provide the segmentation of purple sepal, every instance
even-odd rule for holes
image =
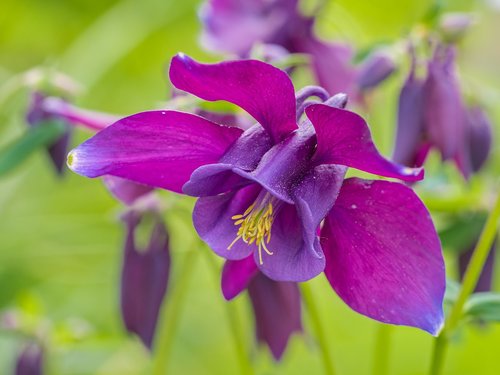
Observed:
[[[269,348],[275,360],[280,360],[282,356],[290,338],[293,333],[302,331],[301,314],[301,301],[299,289],[297,284],[292,282],[275,282],[264,275],[260,273],[253,278],[248,287],[248,290],[254,312],[256,328],[256,334],[258,341],[266,344]]]
[[[325,273],[330,283],[339,296],[355,311],[371,318],[387,323],[417,327],[434,335],[438,334],[444,322],[443,307],[443,300],[445,288],[445,271],[440,242],[428,211],[411,189],[400,183],[384,181],[372,181],[353,178],[345,180],[334,206],[327,217],[321,232],[321,243],[327,259]]]
[[[314,159],[317,164],[339,164],[382,176],[396,178],[407,181],[417,181],[423,179],[423,170],[419,168],[410,168],[399,165],[384,158],[378,151],[373,143],[367,123],[358,115],[350,111],[321,104],[312,105],[306,109],[307,116],[313,124],[316,131],[318,145]]]
[[[229,61],[213,64],[200,64],[184,54],[178,54],[172,59],[169,74],[172,84],[177,88],[209,101],[225,100],[239,106],[253,116],[270,135],[274,142],[278,143],[298,127],[295,121],[296,105],[293,85],[287,74],[271,65],[257,60],[249,60]]]
[[[121,278],[121,308],[122,316],[126,329],[139,337],[146,347],[152,348],[159,312],[166,293],[169,278],[170,266],[170,256],[168,235],[162,219],[157,213],[151,213],[154,224],[147,246],[143,249],[139,248],[136,242],[136,232],[145,214],[134,211],[129,211],[123,217],[126,227],[126,237],[124,247],[124,257]]]
[[[17,359],[16,364],[15,371],[15,375],[43,375],[44,352],[42,347],[38,343],[34,342],[30,342],[23,348]]]
[[[225,262],[222,272],[221,283],[221,288],[224,298],[229,301],[234,298],[247,288],[249,284],[258,272],[257,266],[252,255],[248,257],[237,261],[229,260]]]

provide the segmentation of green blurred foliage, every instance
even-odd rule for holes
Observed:
[[[121,208],[108,194],[101,183],[68,173],[64,180],[56,177],[45,154],[40,151],[19,168],[0,180],[0,309],[16,311],[28,328],[49,331],[48,373],[55,375],[99,374],[150,374],[151,358],[137,340],[126,335],[119,317],[118,287],[123,229],[117,219]],[[0,7],[0,83],[5,83],[15,75],[37,66],[49,66],[69,74],[86,88],[78,98],[78,104],[94,109],[126,114],[154,107],[169,96],[170,86],[164,73],[170,57],[179,51],[207,61],[217,59],[198,46],[199,24],[196,13],[199,0],[145,0],[141,2],[132,0],[2,0]],[[194,276],[175,336],[169,367],[170,374],[238,374],[235,351],[219,286],[219,278],[201,254],[192,269]],[[320,35],[354,43],[361,50],[375,43],[390,43],[406,34],[414,23],[422,18],[432,2],[419,0],[395,1],[330,0],[317,25]],[[479,21],[464,42],[459,56],[463,82],[467,91],[487,104],[499,123],[500,74],[500,50],[495,39],[500,29],[500,11],[486,6],[483,1],[444,1],[447,10],[474,10]],[[338,374],[370,374],[378,324],[349,310],[332,291],[322,276],[312,282]],[[306,317],[306,334],[293,339],[282,363],[274,365],[268,353],[255,347],[247,299],[243,295],[234,302],[258,374],[287,374],[322,373],[320,357]],[[500,369],[497,357],[500,327],[492,325],[484,329],[466,328],[450,350],[445,374],[497,374]],[[392,329],[390,374],[426,374],[433,340],[429,335],[410,328]],[[387,155],[393,140],[397,91],[404,73],[404,69],[369,98],[370,108],[364,112],[372,125],[376,142]],[[23,115],[27,102],[27,90],[21,90],[0,103],[0,147],[22,135],[25,128]],[[189,249],[195,233],[185,215],[172,210],[167,217],[172,236],[174,279],[176,266]],[[23,338],[1,331],[0,336],[0,373],[10,373]],[[496,149],[486,173],[493,176],[500,171]],[[80,132],[77,142],[90,135]],[[451,275],[454,264],[451,257],[448,263]],[[440,183],[431,177],[429,185]],[[176,199],[165,193],[168,201]]]

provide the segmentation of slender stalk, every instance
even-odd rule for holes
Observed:
[[[376,334],[374,351],[373,366],[373,375],[387,375],[389,368],[389,356],[392,333],[392,327],[388,325],[384,324],[379,324],[378,330]]]
[[[469,264],[465,273],[459,295],[451,310],[447,321],[440,335],[437,339],[434,346],[430,372],[431,375],[437,375],[441,374],[442,369],[450,335],[458,325],[463,312],[464,305],[476,286],[483,268],[488,256],[498,230],[498,224],[500,217],[500,192],[493,208],[490,213],[480,237],[475,248]]]
[[[322,360],[324,368],[325,375],[334,375],[335,373],[331,355],[328,345],[328,341],[324,333],[324,329],[320,318],[319,313],[315,304],[314,297],[310,288],[307,283],[301,283],[300,285],[302,297],[303,297],[306,307],[314,327],[316,338],[317,338],[322,356]]]
[[[193,249],[186,254],[179,270],[178,277],[175,285],[170,296],[164,299],[161,310],[161,318],[158,331],[155,339],[154,346],[153,371],[153,375],[163,375],[167,373],[168,362],[173,340],[175,336],[176,330],[179,324],[179,318],[182,310],[189,285],[193,275],[195,274],[195,267],[198,253],[197,249]]]
[[[253,375],[254,371],[251,363],[249,359],[248,352],[244,344],[244,336],[241,330],[241,327],[236,310],[234,305],[224,301],[224,305],[229,323],[230,328],[240,368],[240,374],[245,375]],[[214,275],[218,283],[220,272],[211,254],[207,251],[205,251],[207,261],[210,265]]]

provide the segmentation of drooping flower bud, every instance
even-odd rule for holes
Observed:
[[[254,312],[256,328],[256,334],[258,341],[266,344],[270,349],[273,356],[276,360],[280,360],[287,345],[289,339],[293,333],[302,331],[301,316],[301,303],[300,294],[297,283],[289,282],[276,282],[268,278],[259,272],[252,280],[248,286],[248,290]]]
[[[15,370],[15,375],[43,375],[43,363],[44,359],[43,348],[39,344],[35,342],[31,342],[24,347],[19,355],[17,359]]]
[[[375,87],[392,75],[396,69],[395,63],[388,55],[381,53],[375,53],[366,59],[361,66],[359,72],[357,79],[357,84],[361,90],[367,90]]]
[[[479,171],[486,161],[490,153],[492,144],[492,125],[490,119],[482,108],[475,106],[467,110],[467,118],[470,153],[470,159],[472,170],[475,172]]]
[[[64,168],[66,164],[66,156],[69,149],[72,136],[72,127],[68,125],[64,133],[51,144],[47,147],[47,151],[57,173],[60,175],[64,172]],[[30,127],[35,127],[46,121],[50,121],[53,117],[43,109],[43,103],[45,100],[45,95],[39,92],[33,93],[26,117],[27,122]],[[57,119],[57,121],[64,121],[61,119]]]
[[[470,27],[474,22],[474,19],[471,14],[463,13],[446,13],[441,17],[439,27],[443,37],[447,42],[454,43],[458,41],[463,37]]]
[[[488,292],[492,290],[494,267],[495,269],[496,247],[496,240],[493,244],[485,263],[482,270],[474,291],[477,292]],[[459,259],[458,266],[460,278],[462,281],[472,256],[475,247],[475,243],[471,248],[464,252],[460,254]]]
[[[124,248],[124,256],[121,280],[121,308],[123,320],[128,331],[137,335],[147,348],[152,348],[155,331],[159,313],[167,288],[169,278],[170,264],[169,239],[163,220],[157,213],[150,212],[153,222],[153,228],[149,236],[149,242],[146,247],[142,249],[138,247],[136,233],[141,222],[147,214],[136,211],[130,211],[122,217],[126,225],[126,238]]]

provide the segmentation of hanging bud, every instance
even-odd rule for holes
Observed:
[[[69,126],[65,126],[65,132],[51,144],[47,146],[47,151],[57,173],[60,175],[64,172],[66,163],[66,156],[69,150],[71,138],[72,138],[72,127],[68,125]],[[35,127],[44,122],[52,120],[63,121],[62,119],[55,119],[43,109],[43,104],[46,98],[41,92],[36,92],[32,94],[31,100],[26,117],[26,120],[29,126]]]
[[[256,335],[259,342],[264,343],[269,347],[273,356],[276,360],[280,360],[287,345],[289,339],[293,333],[302,331],[301,316],[301,305],[300,294],[297,283],[289,282],[277,282],[268,278],[259,272],[252,280],[248,286],[248,290],[254,312],[256,328]]]
[[[423,82],[416,77],[416,63],[413,51],[410,51],[412,61],[409,74],[400,92],[398,105],[397,124],[397,131],[395,145],[393,155],[393,160],[397,163],[411,167],[420,167],[425,158],[418,157],[424,137],[423,108],[424,103],[423,96]]]
[[[442,16],[440,20],[439,26],[442,36],[444,40],[450,43],[455,43],[459,41],[466,33],[474,22],[474,18],[471,14],[463,13],[447,13]]]
[[[43,375],[43,349],[39,344],[35,342],[31,342],[25,346],[19,355],[16,364],[15,371],[15,375]]]
[[[482,108],[476,106],[467,110],[467,120],[469,136],[470,155],[471,167],[474,172],[478,172],[487,160],[491,150],[492,142],[492,125],[490,120]]]
[[[368,90],[377,86],[391,75],[393,74],[396,69],[394,62],[388,55],[381,53],[375,53],[366,59],[360,67],[357,83],[361,90]]]
[[[156,213],[149,213],[153,220],[153,228],[149,236],[149,242],[143,250],[138,247],[136,233],[140,223],[144,219],[146,214],[135,211],[129,211],[123,217],[126,227],[126,238],[124,248],[124,258],[121,279],[121,307],[123,320],[128,331],[137,335],[146,346],[151,350],[159,313],[167,289],[170,266],[170,256],[168,235],[162,218]]]

